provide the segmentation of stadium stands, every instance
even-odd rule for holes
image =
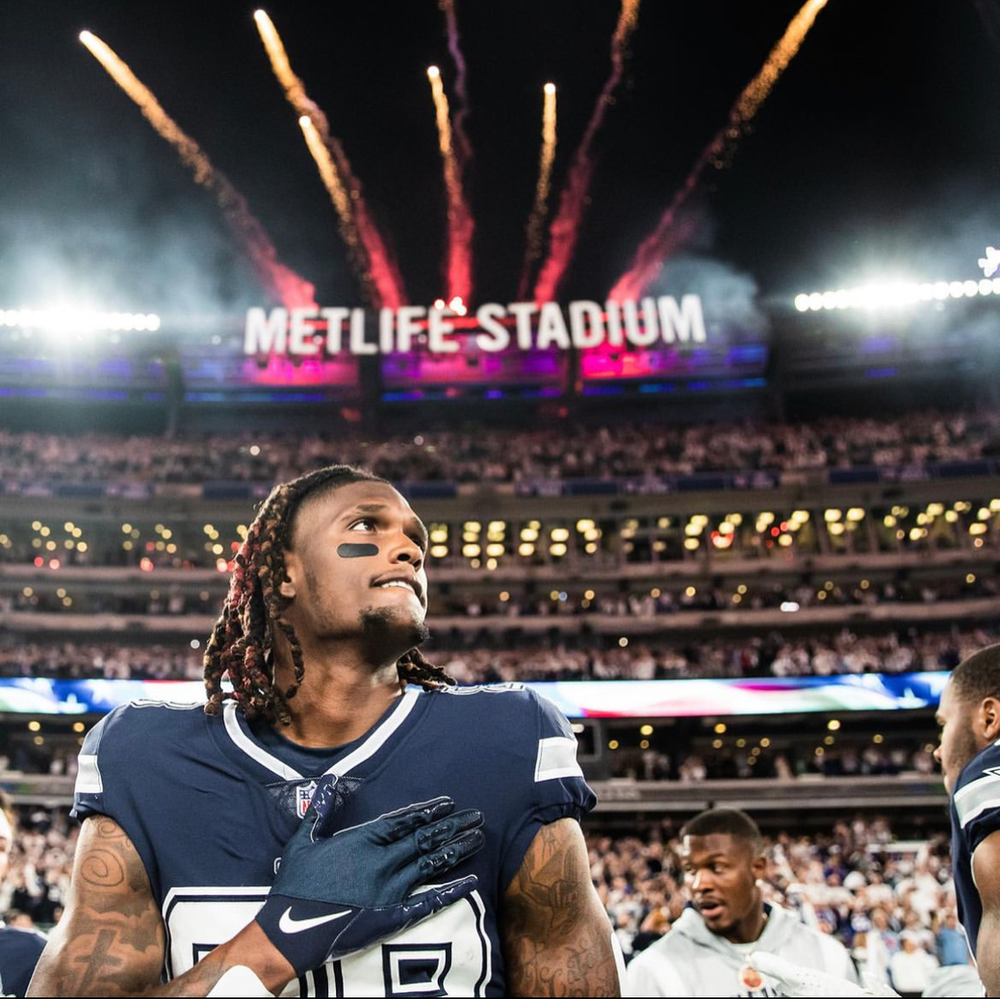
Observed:
[[[176,440],[0,433],[0,459],[5,465],[0,542],[0,678],[198,679],[203,645],[225,591],[229,561],[251,511],[274,478],[335,458],[363,462],[402,482],[432,534],[431,609],[435,633],[427,653],[463,683],[527,680],[591,681],[900,674],[949,669],[971,651],[998,639],[1000,508],[992,464],[998,414],[971,419],[918,413],[901,424],[843,420],[803,427],[598,430],[567,447],[563,432],[445,434],[378,445],[261,436]],[[879,974],[908,929],[933,953],[953,905],[944,842],[944,793],[931,759],[933,727],[930,710],[730,717],[586,719],[576,723],[584,768],[602,800],[588,824],[593,876],[629,957],[669,927],[681,907],[675,836],[682,819],[713,803],[749,807],[772,836],[767,896],[841,939]],[[58,918],[71,867],[75,830],[65,815],[80,739],[97,716],[7,716],[0,723],[0,757],[30,829],[0,904],[16,921],[48,925]]]

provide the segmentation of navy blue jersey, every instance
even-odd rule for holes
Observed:
[[[952,837],[952,863],[959,919],[966,932],[974,956],[982,915],[981,900],[973,878],[972,855],[981,842],[1000,827],[1000,743],[994,743],[978,754],[961,772],[953,792],[951,801]]]
[[[497,918],[502,898],[539,827],[566,816],[579,818],[596,803],[576,760],[576,741],[564,717],[550,703],[516,684],[422,692],[411,687],[361,739],[331,751],[293,745],[268,725],[249,725],[234,704],[227,701],[221,718],[206,717],[201,706],[176,706],[138,702],[116,709],[88,734],[81,755],[75,799],[76,816],[108,815],[121,825],[142,857],[167,933],[166,977],[181,975],[216,945],[232,937],[253,918],[268,892],[276,862],[305,811],[317,778],[327,772],[337,773],[339,828],[347,828],[416,801],[449,794],[460,808],[479,808],[484,815],[485,847],[448,874],[448,879],[477,874],[478,891],[397,937],[306,975],[285,992],[291,995],[502,995],[506,984]]]
[[[46,943],[46,938],[36,931],[9,927],[0,923],[0,995],[21,997],[25,995],[33,972]]]

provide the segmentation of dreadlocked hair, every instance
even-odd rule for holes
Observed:
[[[291,481],[277,485],[262,504],[237,553],[226,600],[211,634],[204,657],[204,681],[208,697],[205,712],[216,716],[227,698],[235,701],[248,719],[260,716],[286,725],[291,723],[288,701],[294,697],[303,679],[305,670],[301,644],[291,624],[284,617],[280,585],[286,578],[285,553],[289,547],[296,514],[305,499],[319,496],[349,484],[364,481],[390,483],[363,469],[347,465],[332,465],[303,475]],[[396,662],[400,680],[419,684],[427,691],[456,681],[413,648]],[[294,672],[293,683],[282,691],[274,685],[273,654],[274,629],[280,630],[289,644]],[[229,678],[233,691],[223,690],[222,679]]]

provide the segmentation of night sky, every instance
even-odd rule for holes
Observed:
[[[266,300],[213,203],[76,37],[86,27],[110,44],[243,194],[289,266],[314,282],[322,304],[363,305],[330,203],[258,38],[249,5],[226,2],[121,3],[92,1],[6,0],[0,16],[0,307],[43,306],[55,300],[171,314],[234,314]],[[721,271],[742,275],[766,301],[889,275],[926,280],[979,277],[976,261],[987,243],[1000,241],[1000,23],[995,0],[831,0],[725,170],[698,198],[700,224],[687,253]],[[624,269],[745,84],[754,75],[800,4],[783,0],[644,0],[621,87],[596,142],[592,200],[560,298],[601,298]],[[327,115],[364,187],[369,207],[395,249],[411,302],[428,304],[443,291],[445,197],[426,66],[437,63],[454,104],[455,65],[448,53],[444,17],[433,0],[411,0],[405,5],[273,2],[266,6],[285,42],[293,67]],[[467,127],[475,153],[465,181],[474,217],[475,302],[514,300],[536,177],[543,82],[559,86],[559,142],[549,211],[555,211],[571,157],[610,69],[609,42],[620,7],[612,0],[455,0],[470,99]]]

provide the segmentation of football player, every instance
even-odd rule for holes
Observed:
[[[1000,645],[990,645],[969,657],[953,670],[943,691],[936,716],[940,729],[939,744],[933,754],[942,767],[944,783],[951,797],[952,864],[959,919],[965,931],[987,995],[1000,995],[1000,745]]]
[[[74,809],[84,820],[67,911],[41,961],[31,988],[38,994],[107,995],[618,995],[619,980],[610,924],[590,880],[587,850],[577,821],[596,801],[576,761],[573,732],[554,706],[519,686],[457,688],[417,650],[425,638],[427,529],[391,484],[349,466],[331,466],[276,487],[261,508],[237,555],[228,595],[205,654],[206,707],[135,703],[115,710],[88,734],[81,755]]]

